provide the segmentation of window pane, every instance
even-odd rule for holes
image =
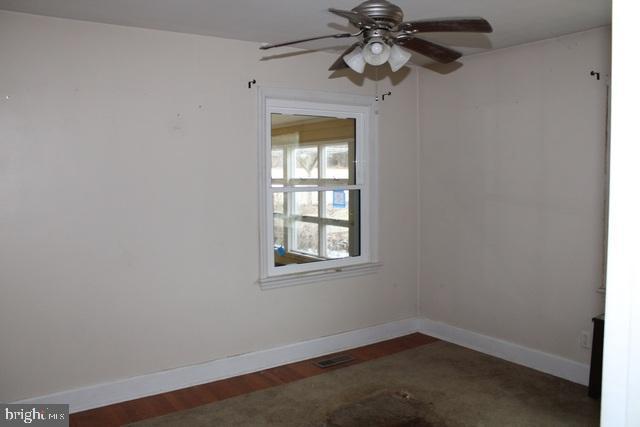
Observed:
[[[318,147],[306,147],[304,148],[297,148],[293,150],[294,162],[293,178],[302,179],[309,178],[314,179],[318,178]]]
[[[284,149],[272,149],[271,156],[271,175],[272,179],[284,179]]]
[[[326,228],[326,236],[327,258],[335,259],[338,258],[344,258],[349,256],[349,228],[345,227],[334,226],[328,225]]]
[[[323,158],[322,179],[349,179],[349,146],[346,144],[341,144],[339,145],[331,145],[323,147]]]
[[[284,220],[281,218],[274,218],[273,222],[274,226],[274,248],[281,252],[284,250],[285,243],[284,232]]]
[[[325,192],[325,216],[332,219],[347,220],[349,219],[349,195],[352,191],[339,190],[331,191]]]
[[[296,192],[292,193],[294,202],[294,214],[302,216],[309,216],[318,217],[318,192]]]
[[[273,209],[274,213],[284,214],[284,193],[280,192],[276,192],[278,193],[273,193]]]
[[[318,224],[298,221],[294,221],[294,237],[291,249],[295,251],[313,255],[319,255]]]

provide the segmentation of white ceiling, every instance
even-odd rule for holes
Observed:
[[[277,42],[345,31],[346,20],[327,12],[327,8],[352,9],[359,1],[335,0],[85,0],[0,0],[0,9],[115,24],[206,35],[257,42]],[[479,34],[435,34],[428,36],[430,40],[444,43],[467,54],[525,43],[611,24],[611,0],[394,0],[405,11],[405,20],[445,17],[480,16],[485,18],[494,26],[494,33],[487,36]],[[331,40],[302,44],[297,47],[311,49],[336,49],[349,44],[349,40]]]

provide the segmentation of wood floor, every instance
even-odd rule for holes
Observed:
[[[191,408],[243,394],[287,383],[327,372],[413,348],[436,341],[436,339],[419,333],[413,334],[347,351],[355,361],[331,368],[318,368],[313,364],[318,358],[290,364],[249,374],[143,398],[120,403],[74,414],[70,418],[70,426],[117,426]]]

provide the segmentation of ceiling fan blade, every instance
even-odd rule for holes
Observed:
[[[341,10],[332,8],[328,8],[330,12],[347,19],[351,23],[358,28],[372,28],[376,27],[376,22],[368,16],[352,11]]]
[[[329,69],[329,71],[334,71],[342,69],[348,68],[348,66],[344,60],[343,58],[350,53],[361,44],[359,43],[355,43],[341,54],[339,58],[333,63]]]
[[[403,47],[428,57],[444,64],[452,62],[460,58],[462,54],[454,50],[441,45],[418,38],[412,37],[400,37],[396,39],[396,43]]]
[[[354,37],[355,35],[348,33],[341,33],[337,34],[324,36],[321,36],[304,39],[293,41],[286,42],[282,43],[264,45],[260,47],[261,50],[265,50],[280,47],[287,46],[300,43],[317,40],[323,39],[334,38],[345,38]]]
[[[411,34],[415,33],[434,32],[468,32],[491,33],[493,30],[489,22],[482,18],[451,18],[447,19],[440,19],[411,21],[402,23],[398,25],[397,30]]]

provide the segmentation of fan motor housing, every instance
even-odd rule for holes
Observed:
[[[368,0],[351,10],[364,15],[365,15],[380,23],[381,24],[390,28],[395,26],[403,21],[404,16],[401,8],[385,0]]]

